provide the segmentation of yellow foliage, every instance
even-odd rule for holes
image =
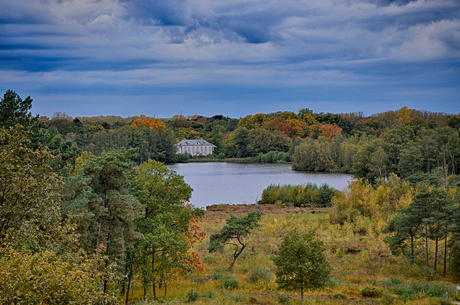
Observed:
[[[156,118],[147,118],[143,119],[138,119],[134,120],[131,126],[138,127],[147,127],[151,129],[155,129],[157,130],[162,129],[166,129],[166,126],[164,122]]]

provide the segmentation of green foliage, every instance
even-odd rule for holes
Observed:
[[[192,288],[192,289],[187,292],[187,300],[185,300],[189,303],[192,303],[199,299],[200,296],[199,293]]]
[[[145,290],[148,284],[165,283],[180,274],[188,273],[192,268],[199,267],[201,260],[190,256],[189,249],[195,241],[202,238],[201,232],[197,232],[198,227],[191,227],[191,224],[204,214],[203,210],[194,207],[187,203],[191,195],[192,190],[190,186],[185,183],[182,176],[169,169],[161,162],[150,160],[138,166],[132,173],[132,182],[137,190],[137,197],[144,207],[143,216],[135,221],[136,231],[142,234],[142,238],[137,241],[133,252],[136,267],[141,270]]]
[[[373,297],[371,298],[379,297],[382,295],[382,291],[376,287],[374,286],[367,286],[361,291],[361,295],[364,297]]]
[[[334,299],[347,299],[347,296],[343,294],[339,293],[335,293],[333,296]]]
[[[249,270],[249,278],[250,282],[256,282],[260,280],[262,280],[266,282],[269,282],[271,278],[271,274],[270,270],[266,266],[259,264],[257,264]]]
[[[289,296],[285,295],[279,295],[278,298],[278,303],[281,304],[290,304],[290,300]]]
[[[112,261],[118,264],[120,273],[125,263],[127,249],[131,247],[139,236],[134,230],[133,221],[141,215],[142,207],[138,200],[130,192],[132,187],[129,178],[129,172],[133,165],[132,159],[136,157],[136,150],[121,150],[105,153],[98,157],[91,157],[82,164],[76,176],[71,176],[66,183],[66,200],[63,205],[63,210],[66,216],[78,221],[78,228],[81,238],[82,246],[90,253],[95,253],[96,262],[100,252],[105,252],[108,257],[107,264]]]
[[[48,163],[54,158],[49,152],[43,149],[34,150],[28,147],[30,142],[28,138],[30,132],[24,131],[21,126],[15,126],[7,129],[3,127],[0,131],[0,182],[0,194],[0,247],[9,244],[16,249],[31,251],[43,251],[47,249],[58,251],[68,242],[72,245],[74,236],[68,235],[68,231],[73,230],[65,225],[61,226],[60,207],[62,180],[59,176],[51,172]],[[60,239],[62,243],[55,243]]]
[[[277,268],[276,273],[276,281],[280,289],[292,290],[301,292],[303,304],[303,292],[307,290],[311,290],[323,288],[327,283],[331,269],[324,255],[325,248],[322,242],[315,239],[315,234],[312,230],[302,235],[296,231],[292,231],[285,236],[279,248],[279,252],[273,259],[274,263]]]
[[[228,271],[232,269],[236,260],[241,254],[245,248],[247,244],[244,242],[243,238],[247,236],[250,232],[250,231],[259,226],[258,222],[259,222],[262,216],[261,211],[249,212],[245,217],[236,217],[232,215],[226,220],[226,224],[219,233],[212,234],[210,237],[210,245],[207,251],[211,252],[219,250],[223,250],[225,244],[231,243],[232,241],[236,241],[240,244],[233,244],[234,246],[233,260],[228,269]]]
[[[219,286],[221,289],[234,290],[239,288],[239,282],[237,279],[233,278],[225,278]]]
[[[225,274],[221,273],[214,273],[210,275],[210,279],[217,280],[221,280],[225,278]]]
[[[278,202],[285,204],[291,204],[297,207],[305,206],[314,207],[330,207],[333,198],[340,196],[341,192],[327,185],[328,184],[324,184],[319,187],[314,184],[309,183],[305,185],[298,185],[294,186],[290,185],[269,185],[262,193],[261,200],[257,203],[264,204],[274,204]]]

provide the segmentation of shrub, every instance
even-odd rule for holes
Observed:
[[[225,278],[225,275],[221,273],[214,273],[210,275],[210,279],[217,280],[221,280]]]
[[[187,302],[192,303],[199,299],[199,293],[192,288],[192,289],[187,292]]]
[[[347,299],[347,296],[343,294],[339,293],[335,293],[333,296],[334,299]]]
[[[202,296],[202,298],[211,300],[212,299],[216,297],[217,295],[217,293],[211,290],[210,289],[207,293]]]
[[[331,277],[330,277],[326,283],[327,286],[338,286],[339,284],[339,282],[335,279]]]
[[[232,290],[237,289],[238,289],[239,285],[239,281],[237,279],[231,278],[227,278],[225,279],[224,279],[222,283],[221,283],[219,287],[222,289]]]
[[[278,295],[278,303],[281,304],[289,304],[290,302],[290,300],[289,296],[280,295],[279,297]]]
[[[402,280],[397,277],[393,276],[392,275],[388,281],[384,281],[382,282],[382,286],[387,287],[394,287],[402,284],[403,282]]]
[[[270,281],[271,275],[270,271],[266,266],[262,265],[259,264],[252,268],[251,269],[249,272],[250,278],[250,282],[256,282],[260,280],[262,280],[268,282]]]
[[[361,292],[362,296],[365,297],[379,297],[382,295],[382,291],[376,287],[372,286],[366,286]]]
[[[230,295],[230,297],[233,301],[238,302],[244,302],[246,301],[246,297],[244,295],[236,294],[232,294],[234,295]]]
[[[380,300],[380,301],[382,305],[391,305],[395,304],[395,298],[393,296],[385,294],[386,295],[383,295],[381,299]]]
[[[370,279],[369,282],[370,285],[375,286],[378,284],[377,280],[373,279]]]

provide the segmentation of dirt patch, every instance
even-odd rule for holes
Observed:
[[[293,214],[306,213],[325,213],[327,210],[327,208],[314,208],[286,207],[280,207],[275,205],[263,204],[240,204],[238,205],[222,204],[207,206],[205,217],[206,220],[227,219],[230,214],[239,217],[245,215],[250,212],[256,211],[260,211],[264,216],[269,215],[273,215],[277,216]]]

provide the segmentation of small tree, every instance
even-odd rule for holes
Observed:
[[[220,233],[215,233],[210,236],[210,245],[208,251],[211,252],[218,250],[222,250],[225,244],[233,245],[235,249],[233,255],[233,260],[228,269],[230,271],[231,271],[237,258],[238,258],[245,248],[247,244],[243,243],[243,238],[249,234],[251,230],[261,225],[257,223],[261,220],[262,213],[259,211],[247,213],[247,216],[241,217],[236,217],[232,215],[226,221],[227,225],[223,227]]]
[[[277,255],[273,260],[277,268],[276,275],[276,281],[280,289],[296,291],[300,290],[302,305],[304,304],[304,291],[318,289],[324,287],[329,277],[331,269],[324,255],[325,248],[322,242],[315,239],[314,231],[310,231],[305,234],[300,234],[296,230],[286,235],[281,244]]]

